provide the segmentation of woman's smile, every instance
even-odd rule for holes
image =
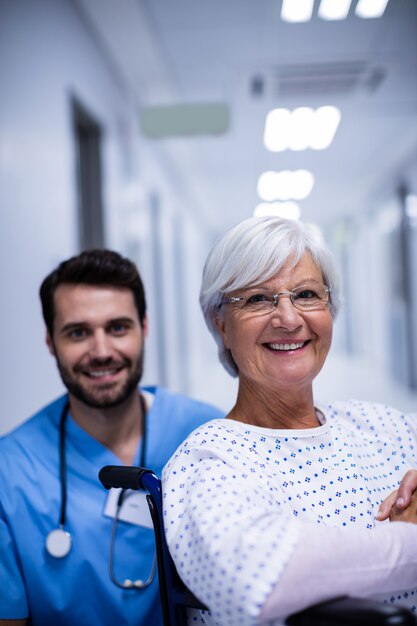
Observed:
[[[287,353],[296,351],[299,352],[309,342],[305,341],[294,341],[288,342],[283,343],[279,343],[275,342],[273,343],[264,343],[263,345],[270,350],[274,351],[283,352]]]

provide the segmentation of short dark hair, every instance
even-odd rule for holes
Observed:
[[[107,286],[121,288],[126,288],[132,291],[141,326],[142,327],[146,313],[146,301],[144,287],[136,266],[133,262],[114,251],[103,249],[92,249],[83,252],[64,261],[43,280],[39,291],[42,307],[43,317],[50,336],[53,337],[53,326],[55,315],[54,293],[61,284],[79,284],[97,286]]]

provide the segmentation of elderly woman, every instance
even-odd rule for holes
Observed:
[[[211,421],[194,431],[171,459],[164,472],[164,487],[167,540],[181,578],[210,610],[194,617],[193,623],[240,626],[279,620],[312,604],[341,595],[377,597],[413,607],[417,605],[417,525],[400,520],[417,521],[414,502],[405,512],[394,506],[397,488],[407,471],[416,466],[417,436],[416,420],[386,406],[356,401],[319,404],[314,401],[312,383],[322,367],[331,344],[333,319],[339,307],[337,280],[330,252],[305,224],[272,217],[248,219],[230,230],[212,249],[205,266],[200,301],[206,321],[218,345],[221,363],[239,382],[236,402],[226,419]],[[401,487],[404,508],[415,486],[415,474],[408,474]],[[397,523],[376,523],[380,502],[385,499],[379,518],[383,521],[390,514]]]

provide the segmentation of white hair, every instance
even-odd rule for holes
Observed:
[[[340,307],[340,301],[338,279],[334,261],[330,251],[316,231],[302,222],[270,216],[247,218],[232,228],[216,242],[208,256],[204,267],[200,298],[200,303],[206,323],[218,346],[219,358],[226,370],[235,378],[238,374],[237,367],[230,352],[225,346],[221,335],[216,324],[216,319],[220,314],[220,304],[225,294],[235,290],[248,288],[268,280],[278,273],[289,260],[295,265],[307,251],[321,271],[324,282],[330,289],[329,309],[334,319]]]

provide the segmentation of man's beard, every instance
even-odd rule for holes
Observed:
[[[69,393],[89,407],[94,408],[111,408],[116,407],[123,403],[136,391],[143,374],[144,354],[144,349],[143,347],[135,362],[129,360],[125,360],[125,364],[131,367],[130,374],[123,386],[115,396],[112,392],[113,386],[92,392],[87,389],[81,384],[75,381],[69,370],[63,366],[56,356],[57,365],[62,381]],[[101,362],[96,359],[89,365],[95,367],[110,366],[113,364],[109,361]]]

